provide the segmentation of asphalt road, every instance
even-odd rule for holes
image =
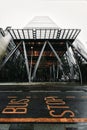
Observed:
[[[54,123],[72,123],[83,122],[87,122],[87,90],[86,86],[69,87],[58,87],[58,88],[54,86],[51,90],[50,88],[48,89],[44,87],[42,90],[40,87],[29,89],[32,87],[28,86],[27,87],[25,86],[0,86],[0,122],[8,123],[13,122],[20,122],[47,123],[51,122]]]

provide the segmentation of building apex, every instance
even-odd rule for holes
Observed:
[[[58,26],[47,16],[37,16],[33,18],[25,27],[26,28],[58,28]]]

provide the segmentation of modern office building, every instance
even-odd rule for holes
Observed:
[[[82,86],[76,86],[76,82],[80,82],[82,85],[83,77],[84,75],[84,81],[87,81],[87,77],[86,75],[87,71],[86,67],[87,57],[87,52],[83,45],[77,38],[81,30],[79,29],[62,29],[55,24],[49,17],[36,17],[23,28],[21,29],[18,28],[14,29],[11,27],[7,27],[5,31],[0,27],[0,82],[5,82],[0,84],[0,122],[0,126],[1,130],[60,130],[87,130],[87,125],[86,102],[87,96],[86,92],[87,90],[85,86],[82,90]],[[61,88],[61,82],[71,82],[72,86],[70,86],[71,84],[64,84]],[[35,82],[32,87],[31,82]],[[41,82],[40,84],[35,83],[37,82]],[[59,82],[59,85],[54,83]],[[19,84],[13,82],[20,82]],[[43,86],[42,82],[45,82]],[[74,82],[74,86],[72,82]],[[8,82],[5,84],[3,83]],[[11,84],[7,83],[10,82]],[[21,83],[26,82],[28,83]]]
[[[0,65],[1,77],[1,82],[6,81],[7,82],[14,81],[23,82],[27,81],[32,82],[37,81],[35,82],[40,82],[47,81],[45,82],[56,81],[80,81],[82,84],[82,77],[80,67],[76,57],[80,57],[80,60],[82,63],[84,58],[87,62],[87,59],[85,51],[84,53],[80,51],[80,48],[84,51],[81,46],[78,50],[79,44],[76,43],[81,43],[76,39],[79,34],[81,30],[79,29],[62,29],[57,26],[49,17],[36,17],[29,22],[24,28],[20,29],[14,29],[8,26],[4,32],[1,28],[0,35],[1,35],[0,42],[0,47],[2,51],[1,52],[0,56],[2,56]],[[9,78],[5,77],[9,74]],[[5,74],[3,78],[3,76],[4,72]],[[2,41],[3,44],[1,44]]]

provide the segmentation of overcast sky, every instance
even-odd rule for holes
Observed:
[[[8,26],[12,26],[12,28],[22,28],[35,16],[49,16],[59,27],[64,28],[77,28],[82,29],[82,30],[78,38],[83,42],[86,43],[87,41],[87,0],[0,0],[0,27],[4,28],[4,29]]]

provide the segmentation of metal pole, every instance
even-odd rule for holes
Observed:
[[[80,80],[81,86],[82,84],[82,76],[81,72],[77,59],[75,58],[77,65],[79,72]],[[73,47],[71,47],[74,54],[74,58],[75,57],[75,53]]]
[[[52,78],[52,67],[50,65],[50,82]]]
[[[46,46],[47,42],[45,42],[43,46],[39,56],[34,68],[34,71],[32,77],[32,81],[34,79],[36,75],[37,69],[39,65],[43,52]]]
[[[53,76],[55,82],[55,65],[53,63]]]
[[[29,74],[30,78],[31,79],[32,68],[32,64],[33,54],[33,47],[31,47],[31,58],[30,69],[30,76]]]
[[[57,78],[58,80],[59,71],[59,67],[57,62]]]
[[[29,65],[27,55],[26,49],[24,41],[23,40],[23,45],[24,55],[26,67],[28,77],[28,81],[31,82],[30,76]]]
[[[3,63],[1,64],[0,69],[1,70],[3,66],[7,63],[10,58],[15,52],[21,44],[21,42],[8,54],[8,55],[5,59]]]
[[[71,73],[70,78],[71,80],[74,79],[74,75],[73,64],[71,61],[71,57],[70,56],[71,54],[69,50],[69,46],[67,42],[66,41],[67,53],[67,58],[70,69],[70,75]]]
[[[58,60],[60,64],[61,66],[62,64],[61,60],[56,52],[53,47],[48,40],[48,43],[51,49],[55,55]]]
[[[56,52],[53,47],[48,40],[48,43],[51,49],[58,60],[59,64],[60,64],[60,68],[65,78],[65,75],[63,69],[61,60]]]

